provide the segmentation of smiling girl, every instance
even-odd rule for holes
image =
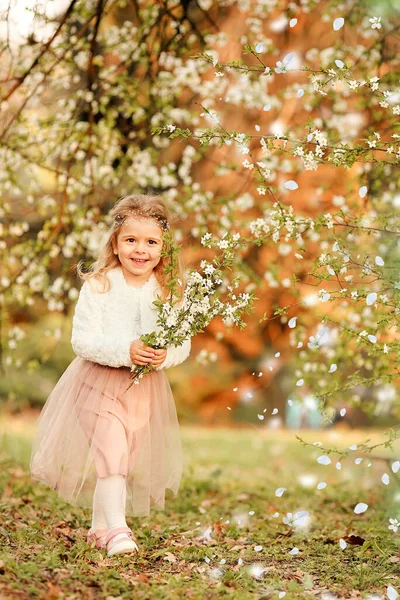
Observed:
[[[30,466],[32,477],[46,483],[70,503],[93,508],[91,529],[88,533],[88,543],[107,550],[108,556],[139,551],[125,515],[148,515],[151,507],[164,508],[166,488],[178,492],[182,469],[182,451],[175,405],[170,386],[164,370],[185,360],[190,353],[190,339],[185,340],[181,346],[158,351],[144,345],[139,339],[142,334],[157,330],[157,311],[152,302],[159,297],[165,301],[169,294],[166,271],[170,257],[161,256],[163,245],[162,233],[170,229],[166,205],[156,196],[132,195],[120,199],[110,212],[113,222],[98,258],[88,273],[83,273],[80,263],[76,270],[84,281],[74,313],[71,343],[76,356],[58,381],[42,410],[33,446]],[[130,366],[149,364],[155,368],[137,385],[130,386]],[[182,269],[178,261],[178,277],[183,281]],[[183,286],[178,299],[183,299]]]

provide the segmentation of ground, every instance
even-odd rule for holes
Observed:
[[[3,420],[0,447],[0,541],[0,599],[37,598],[45,600],[70,599],[194,599],[229,598],[244,600],[248,598],[298,600],[316,598],[387,598],[388,585],[400,592],[400,533],[388,529],[389,517],[400,519],[400,490],[398,477],[391,472],[390,465],[400,454],[399,443],[394,454],[389,448],[379,452],[380,461],[356,452],[344,461],[341,472],[335,468],[336,456],[328,466],[319,465],[316,459],[323,453],[317,446],[301,446],[293,431],[269,430],[265,428],[221,429],[182,428],[186,467],[178,496],[168,495],[165,512],[154,512],[147,518],[128,518],[141,549],[140,555],[107,558],[105,553],[88,547],[84,538],[90,522],[90,510],[69,506],[45,486],[31,480],[28,471],[30,442],[35,420],[22,418]],[[383,432],[343,430],[295,432],[309,442],[320,441],[327,446],[345,447],[369,438],[376,442],[384,439]],[[301,510],[310,512],[304,528],[291,528],[281,520],[287,515]],[[366,513],[354,514],[354,508],[360,501],[369,505]],[[380,479],[386,471],[390,476],[390,485],[384,485]],[[278,487],[287,488],[281,497],[274,495]],[[328,483],[324,489],[316,489],[321,481]],[[357,456],[365,458],[358,466],[354,461]],[[339,543],[342,538],[348,543],[343,550]],[[289,554],[293,548],[298,548],[298,554]]]

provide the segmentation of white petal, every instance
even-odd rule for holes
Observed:
[[[354,513],[359,514],[363,513],[368,509],[368,505],[364,503],[358,503],[354,509]]]
[[[346,540],[340,539],[339,543],[341,548],[341,549],[345,549],[347,547],[347,543],[344,541]]]
[[[373,292],[372,292],[368,294],[366,298],[366,304],[369,306],[375,303],[377,299],[377,293]]]
[[[355,464],[359,465],[363,460],[363,458],[361,457],[359,457],[355,459]]]
[[[257,415],[258,419],[260,420],[264,420],[264,415],[258,414]]]
[[[254,547],[254,551],[259,552],[262,550],[263,546],[262,545],[258,545]]]
[[[327,486],[326,482],[319,482],[317,486],[317,489],[323,489]]]
[[[342,408],[340,411],[340,416],[343,416],[341,417],[345,416],[346,412],[346,408]]]
[[[290,398],[288,401],[288,405],[291,406],[293,405],[293,402]]]
[[[297,317],[294,317],[290,319],[288,323],[289,328],[294,328],[296,327],[296,323]]]
[[[280,352],[276,352],[274,356],[277,358],[280,357]]]
[[[384,261],[380,256],[376,256],[375,261],[375,263],[379,266],[384,266]]]
[[[294,547],[290,552],[289,550],[289,554],[293,555],[297,555],[299,553],[299,549],[296,547]]]
[[[280,591],[278,595],[279,599],[284,597],[286,594],[286,592],[284,591]]]
[[[296,386],[299,387],[303,385],[304,381],[304,379],[300,378],[302,379],[300,379],[296,382]]]
[[[354,444],[348,447],[350,448],[348,449],[353,450],[357,450],[357,446],[358,445]]]
[[[240,558],[238,560],[238,565],[242,565],[243,564],[243,560],[244,559]]]
[[[317,458],[317,462],[320,464],[324,465],[328,465],[331,463],[331,459],[326,455],[321,455],[321,456]]]
[[[388,586],[387,589],[387,596],[389,600],[396,600],[398,597],[398,593],[397,593],[396,589],[391,586]]]
[[[285,65],[287,67],[296,55],[296,53],[294,52],[290,52],[290,53],[286,55],[283,59],[283,65]]]
[[[271,105],[270,104],[266,104],[265,106],[264,104],[263,111],[269,111],[271,109]]]
[[[381,481],[382,479],[382,481],[385,485],[389,485],[390,481],[389,475],[386,473],[385,472],[382,476]]]
[[[277,488],[275,491],[275,496],[280,497],[281,497],[286,490],[287,489],[283,487],[281,488]]]
[[[335,466],[336,466],[336,468],[337,470],[341,470],[342,468],[342,464],[338,461]]]
[[[377,339],[378,338],[374,335],[369,334],[368,337],[367,335],[369,341],[372,343],[376,343]]]
[[[291,27],[294,27],[297,23],[298,22],[297,18],[292,18],[289,23],[290,28]]]
[[[298,189],[299,186],[298,185],[294,180],[289,180],[284,183],[284,187],[289,190],[294,190]]]
[[[262,53],[264,50],[264,44],[261,42],[257,44],[256,48],[256,52],[258,53]]]
[[[324,293],[321,298],[322,303],[323,302],[327,302],[330,298],[330,294],[328,293]]]
[[[329,369],[329,373],[332,373],[336,371],[337,369],[337,365],[333,363],[334,364],[331,364]]]
[[[344,18],[340,17],[341,18],[336,18],[333,24],[333,29],[336,31],[340,30],[343,27],[344,23]]]
[[[296,97],[299,98],[303,97],[304,95],[304,91],[303,89],[299,89],[296,94]]]
[[[359,190],[359,194],[360,198],[364,198],[366,195],[368,190],[367,186],[362,186]]]
[[[391,466],[393,473],[397,473],[399,471],[400,467],[400,461],[395,461]]]
[[[278,413],[278,409],[276,408],[274,408],[272,412],[272,415],[274,415]]]
[[[338,68],[342,68],[346,65],[341,60],[337,59],[336,58],[335,63]]]

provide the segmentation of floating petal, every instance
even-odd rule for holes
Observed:
[[[331,364],[328,372],[331,373],[335,372],[337,369],[337,365],[333,363],[334,364]]]
[[[299,98],[303,97],[304,95],[304,91],[303,89],[299,89],[296,94],[296,97]]]
[[[391,466],[393,473],[397,473],[399,471],[400,467],[400,461],[395,461]]]
[[[374,335],[371,335],[371,334],[367,336],[369,341],[374,344],[376,343],[377,339],[378,338]]]
[[[285,56],[282,61],[286,68],[290,63],[296,55],[296,53],[295,52],[291,52]]]
[[[260,552],[263,548],[263,546],[262,545],[258,545],[254,547],[254,551],[256,552]]]
[[[290,319],[288,323],[289,328],[295,328],[297,323],[296,324],[297,317],[294,317]]]
[[[296,547],[294,547],[290,552],[289,550],[289,554],[293,555],[297,555],[299,553],[299,549]]]
[[[388,586],[387,589],[387,596],[389,600],[396,600],[398,597],[399,596],[396,590],[396,589],[391,586]]]
[[[344,417],[346,413],[346,408],[342,408],[340,411],[340,416]]]
[[[336,468],[337,470],[341,470],[342,468],[342,464],[338,461],[335,466],[336,466]]]
[[[266,104],[265,106],[264,104],[263,111],[269,111],[271,109],[271,105],[270,104]]]
[[[319,482],[317,486],[317,488],[318,490],[323,489],[327,486],[326,482]]]
[[[333,29],[336,31],[340,30],[343,27],[344,23],[344,18],[340,17],[341,18],[336,18],[333,24]]]
[[[344,62],[338,59],[337,60],[336,58],[335,63],[338,68],[343,68],[345,66]]]
[[[380,256],[376,256],[375,261],[375,263],[379,266],[384,266],[384,261]]]
[[[369,307],[370,306],[376,302],[377,298],[377,293],[373,292],[372,292],[368,294],[366,298],[366,303]]]
[[[272,412],[272,415],[274,415],[278,413],[278,408],[274,408]]]
[[[294,180],[290,180],[286,182],[285,181],[284,186],[285,188],[292,191],[298,189],[299,186],[298,185]]]
[[[289,406],[292,406],[293,404],[293,402],[290,398],[288,401]]]
[[[256,48],[256,52],[258,53],[262,53],[264,50],[264,44],[261,42],[257,44]]]
[[[302,379],[300,379],[296,382],[296,386],[299,387],[303,385],[304,381],[304,379],[300,378]]]
[[[382,479],[382,481],[385,485],[389,485],[390,481],[389,475],[386,473],[385,472],[382,476],[381,481]]]
[[[360,465],[363,460],[363,458],[361,457],[359,457],[355,459],[355,464]]]
[[[317,458],[317,462],[322,465],[328,465],[331,463],[331,459],[326,455],[321,455],[321,456]]]
[[[362,186],[359,190],[359,194],[360,198],[364,198],[366,195],[368,190],[367,186]]]
[[[346,540],[340,539],[339,544],[341,548],[341,549],[345,549],[347,547],[347,543],[344,541]]]
[[[295,26],[296,25],[298,21],[297,18],[292,18],[289,23],[289,25],[291,28]]]
[[[258,419],[260,420],[264,420],[264,415],[258,414],[257,415]]]
[[[281,497],[286,490],[286,488],[282,487],[281,488],[277,488],[275,491],[275,496],[280,497]]]
[[[362,514],[363,513],[368,509],[368,505],[365,503],[358,503],[354,509],[354,513],[358,514]]]

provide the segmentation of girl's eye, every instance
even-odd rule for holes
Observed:
[[[128,238],[127,240],[128,242],[135,241],[135,238]],[[149,240],[149,242],[151,242],[152,244],[156,244],[158,243],[154,240]]]

